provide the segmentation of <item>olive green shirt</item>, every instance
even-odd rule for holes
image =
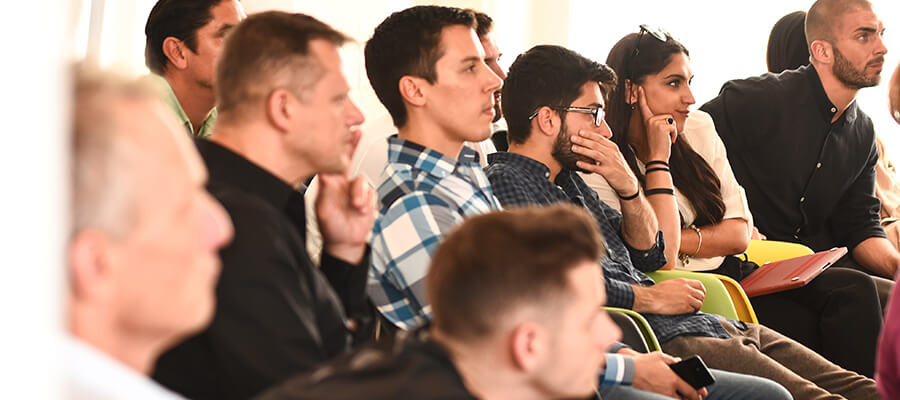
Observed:
[[[213,107],[197,130],[195,130],[186,114],[181,106],[179,101],[170,85],[164,77],[151,73],[141,79],[147,82],[151,85],[156,88],[163,102],[170,107],[189,134],[202,138],[208,138],[212,132],[217,116],[217,109]]]

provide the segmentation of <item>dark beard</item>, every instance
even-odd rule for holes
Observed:
[[[591,173],[582,169],[577,166],[577,161],[582,161],[590,163],[595,161],[573,152],[572,149],[573,144],[570,139],[571,134],[568,130],[563,117],[560,130],[550,155],[560,163],[563,169],[573,171]]]
[[[834,58],[833,72],[837,79],[848,88],[855,89],[859,89],[876,86],[880,83],[881,78],[880,74],[873,77],[866,76],[865,71],[865,67],[861,70],[855,69],[848,59],[845,58],[835,45],[833,46]],[[877,62],[878,60],[872,60]]]

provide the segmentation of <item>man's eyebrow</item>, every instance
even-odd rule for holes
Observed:
[[[472,62],[482,61],[483,59],[482,57],[476,56],[469,56],[464,58],[460,61],[460,65],[461,64]]]
[[[873,33],[877,33],[877,31],[875,28],[869,27],[860,27],[856,29],[855,32],[860,32]]]

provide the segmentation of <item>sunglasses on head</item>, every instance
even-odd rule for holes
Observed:
[[[645,24],[639,25],[640,31],[634,46],[629,56],[626,69],[629,73],[628,79],[633,79],[631,65],[633,61],[640,53],[640,43],[645,34],[648,34],[654,38],[662,42],[666,42],[669,35],[667,32],[659,28],[652,28]]]

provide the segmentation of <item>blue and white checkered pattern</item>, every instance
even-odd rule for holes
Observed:
[[[665,265],[664,245],[661,233],[657,235],[657,244],[649,250],[643,251],[635,249],[628,245],[622,237],[622,215],[601,201],[597,195],[576,172],[563,169],[552,183],[549,179],[549,169],[542,163],[519,154],[498,152],[488,156],[489,166],[485,169],[497,197],[505,207],[564,202],[576,203],[590,211],[596,218],[605,239],[607,256],[602,262],[607,292],[607,304],[611,306],[632,309],[634,301],[633,285],[651,286],[655,282],[644,273],[654,271]],[[690,314],[672,315],[643,314],[655,332],[660,344],[681,335],[725,338],[729,337],[715,316],[698,312]],[[747,329],[743,322],[733,322],[738,328]]]
[[[458,161],[417,144],[393,136],[388,139],[388,163],[382,175],[382,182],[379,186],[379,215],[375,222],[371,243],[372,259],[367,290],[372,301],[387,319],[402,329],[412,329],[430,320],[431,312],[424,290],[424,280],[431,258],[443,237],[466,217],[501,208],[478,161],[478,153],[464,146]]]

